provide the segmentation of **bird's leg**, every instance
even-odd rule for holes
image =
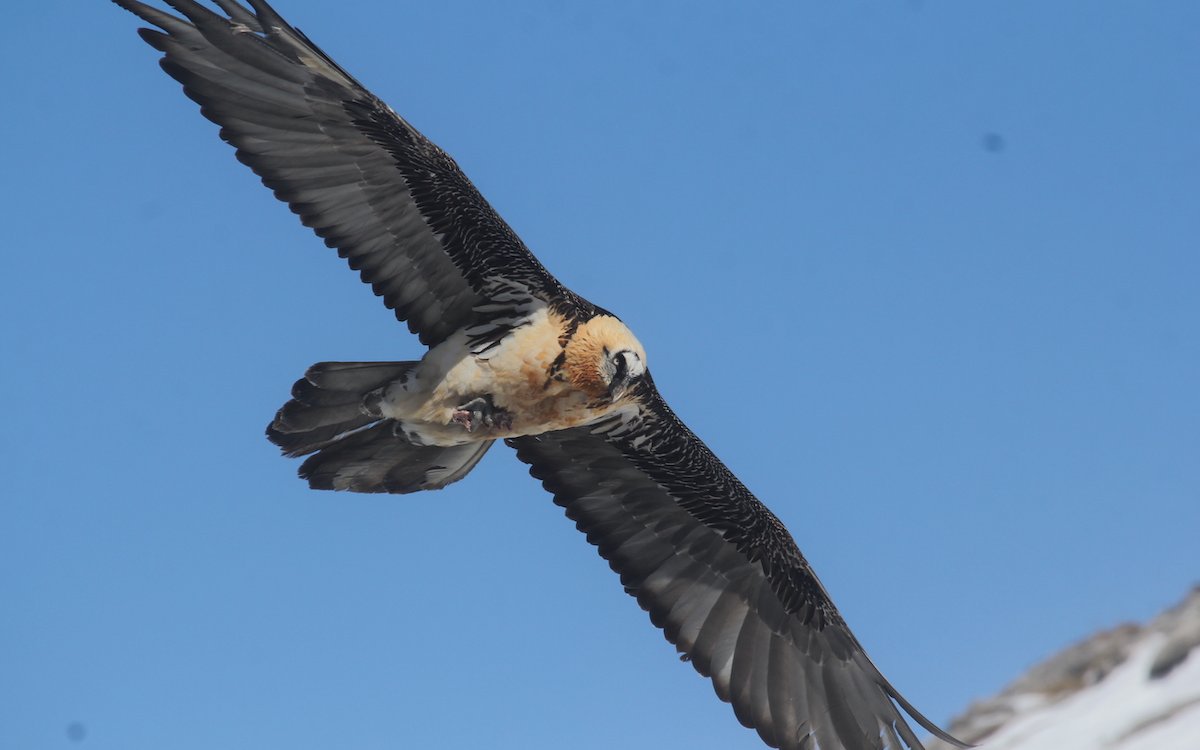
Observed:
[[[460,425],[469,432],[473,432],[483,427],[509,430],[512,426],[512,414],[495,406],[490,395],[485,395],[474,399],[456,408],[451,417],[451,423],[455,423]]]

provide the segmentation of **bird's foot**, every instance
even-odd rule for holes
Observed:
[[[511,413],[494,405],[490,396],[482,396],[474,399],[456,408],[451,417],[451,423],[460,425],[469,432],[473,432],[481,428],[493,428],[504,431],[511,429],[513,420]]]

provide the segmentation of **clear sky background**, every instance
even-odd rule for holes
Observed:
[[[505,3],[278,0],[280,11],[450,153],[553,273],[578,292],[623,316],[645,344],[656,380],[678,413],[790,528],[874,660],[905,695],[939,722],[1001,687],[1034,662],[1099,628],[1150,617],[1200,579],[1200,11],[1196,2]],[[315,360],[417,358],[421,348],[352,274],[242,167],[134,33],[136,19],[102,0],[12,3],[0,28],[5,246],[0,257],[0,382],[3,398],[0,546],[0,749],[424,748],[753,748],[761,746],[652,626],[601,559],[506,448],[495,449],[468,479],[440,493],[386,497],[311,492],[261,434],[294,380]]]

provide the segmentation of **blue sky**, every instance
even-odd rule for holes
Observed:
[[[623,316],[645,344],[656,381],[678,413],[788,525],[874,660],[907,697],[939,722],[1005,684],[1033,662],[1094,630],[1156,613],[1200,579],[1200,98],[1200,6],[1189,2],[596,3],[583,4],[278,0],[280,11],[453,156],[547,266],[576,291]],[[417,358],[420,347],[348,270],[244,169],[134,34],[137,19],[100,0],[16,4],[0,31],[7,247],[0,256],[0,382],[6,395],[0,560],[0,748],[175,748],[754,748],[760,746],[655,630],[598,556],[506,448],[494,451],[468,479],[442,492],[390,498],[310,492],[261,434],[294,380],[315,360]]]

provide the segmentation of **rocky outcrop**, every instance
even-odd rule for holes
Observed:
[[[1127,624],[1095,634],[1040,663],[992,698],[977,701],[950,723],[950,732],[963,740],[993,750],[1137,750],[1200,750],[1200,587],[1196,588],[1180,603],[1143,625]],[[927,750],[949,750],[951,746],[931,739]]]

